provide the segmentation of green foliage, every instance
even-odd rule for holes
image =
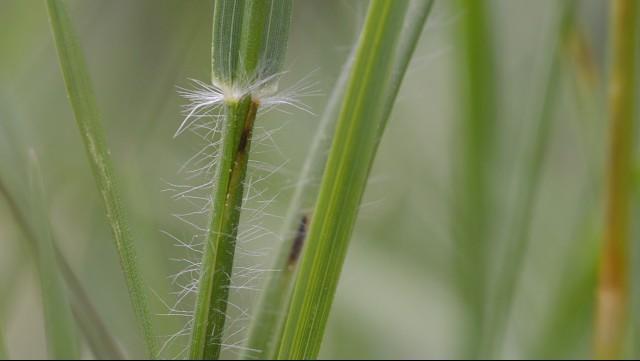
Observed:
[[[51,26],[68,95],[86,150],[98,189],[101,195],[112,232],[132,304],[146,343],[148,353],[150,357],[156,357],[156,343],[148,308],[144,284],[138,268],[135,248],[114,174],[110,152],[107,145],[95,98],[83,55],[62,0],[47,0]]]
[[[396,95],[398,85],[412,51],[398,51],[398,41],[401,37],[410,2],[374,0],[370,5],[355,55],[350,77],[337,121],[335,134],[320,187],[318,200],[313,213],[309,231],[281,341],[278,359],[307,359],[317,357],[348,245],[372,163]],[[420,29],[424,22],[408,22]],[[417,39],[416,35],[408,47],[413,50],[413,44]],[[429,10],[428,6],[422,8],[425,17]],[[397,69],[396,62],[406,65]],[[394,76],[394,70],[399,70],[400,75]]]
[[[35,153],[31,152],[29,166],[30,202],[30,209],[31,221],[37,235],[36,251],[37,265],[40,281],[45,322],[45,327],[49,356],[54,359],[79,359],[79,352],[76,339],[76,334],[73,324],[71,308],[56,260],[55,248],[53,243],[48,216],[48,203],[46,199],[45,192],[39,165]]]
[[[482,333],[482,354],[487,357],[499,357],[501,347],[500,343],[504,336],[518,283],[521,276],[525,258],[529,245],[529,237],[534,205],[542,176],[543,167],[548,152],[553,116],[560,87],[562,46],[568,31],[571,27],[575,10],[575,1],[564,1],[559,3],[556,10],[557,16],[555,28],[551,33],[551,44],[543,74],[545,80],[540,95],[541,100],[538,113],[534,115],[535,123],[530,145],[525,157],[521,160],[518,172],[522,177],[523,181],[512,208],[513,212],[513,226],[502,257],[493,257],[493,261],[500,265],[495,268],[501,271],[497,274],[498,280],[490,298],[486,332]]]
[[[638,184],[636,130],[637,108],[640,6],[633,0],[601,2],[566,0],[460,0],[449,2],[414,0],[306,1],[278,0],[221,0],[187,3],[174,0],[143,0],[123,3],[46,0],[53,44],[42,2],[5,0],[0,9],[0,97],[0,358],[85,357],[116,359],[143,355],[143,341],[148,357],[205,359],[344,358],[588,358],[594,356],[629,357],[637,353],[639,309]],[[182,101],[175,88],[191,102],[177,134],[192,133],[173,139]],[[43,174],[25,152],[36,148]],[[193,91],[184,85],[190,78],[200,79]],[[42,303],[45,312],[31,310]]]
[[[251,90],[258,91],[253,86],[276,75],[283,62],[287,43],[292,1],[262,1],[222,0],[214,5],[212,52],[212,79],[225,92],[222,148],[216,172],[210,225],[204,249],[190,345],[190,359],[219,359],[227,316],[226,312],[233,268],[237,234],[244,193],[244,185],[255,119],[260,103],[259,94],[252,94]]]
[[[464,357],[475,357],[480,353],[482,329],[485,324],[485,313],[487,298],[490,243],[491,237],[492,212],[486,211],[495,207],[491,178],[496,161],[497,115],[498,104],[495,75],[492,23],[487,1],[463,0],[460,8],[463,14],[459,24],[459,32],[461,51],[458,55],[462,110],[460,121],[455,133],[459,155],[454,170],[454,181],[456,188],[453,219],[456,224],[452,224],[456,246],[456,264],[460,294],[468,316],[468,327],[464,330],[466,339],[463,353]]]

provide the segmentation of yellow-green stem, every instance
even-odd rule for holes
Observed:
[[[595,354],[597,358],[623,358],[627,334],[629,311],[629,262],[628,257],[629,243],[632,160],[634,123],[633,125],[635,94],[635,62],[634,57],[636,49],[637,0],[612,0],[611,5],[611,68],[609,90],[609,142],[608,175],[604,244],[602,249],[597,296],[595,344]]]

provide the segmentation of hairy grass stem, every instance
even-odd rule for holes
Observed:
[[[284,60],[291,12],[291,1],[221,0],[214,4],[212,47],[212,83],[222,90],[223,125],[221,154],[215,176],[210,225],[203,255],[190,344],[190,359],[218,359],[221,352],[230,284],[232,275],[238,228],[243,199],[245,178],[255,119],[261,101],[259,92],[268,85],[272,87]]]

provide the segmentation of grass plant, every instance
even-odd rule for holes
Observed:
[[[638,275],[638,202],[637,133],[640,41],[639,0],[584,1],[390,0],[337,1],[223,0],[185,4],[170,0],[151,0],[122,3],[45,0],[40,4],[10,0],[0,3],[0,50],[0,243],[0,304],[0,359],[25,357],[123,359],[144,353],[149,358],[223,359],[236,355],[241,359],[393,358],[627,358],[638,353]],[[302,98],[327,85],[321,75],[340,73],[325,99]],[[70,137],[68,131],[79,133],[84,152]],[[180,164],[176,182],[164,180]],[[344,63],[335,62],[335,53],[348,54]],[[344,41],[355,27],[356,42]],[[102,212],[89,212],[93,200]]]

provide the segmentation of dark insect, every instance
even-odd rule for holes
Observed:
[[[308,227],[309,219],[308,215],[303,215],[302,217],[291,247],[288,263],[289,268],[293,268],[296,264],[302,250],[306,236]]]

